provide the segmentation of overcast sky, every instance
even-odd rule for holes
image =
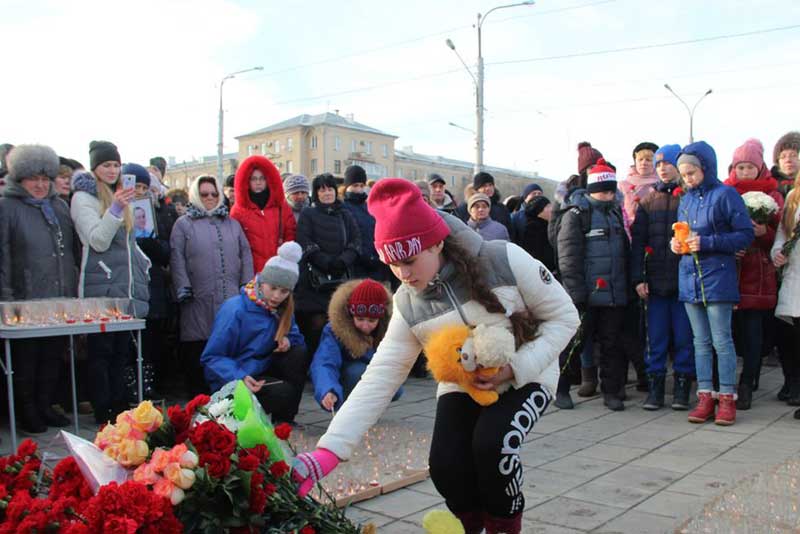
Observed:
[[[0,142],[50,144],[61,154],[87,162],[90,139],[112,139],[119,147],[124,161],[144,162],[152,155],[175,156],[179,161],[216,153],[219,78],[230,72],[258,65],[265,71],[246,74],[225,83],[225,152],[237,150],[236,136],[300,114],[335,110],[399,137],[396,148],[412,145],[417,152],[474,160],[473,134],[448,125],[448,121],[475,129],[474,85],[445,39],[450,37],[469,66],[476,65],[475,15],[504,2],[484,0],[329,1],[219,0],[149,0],[119,1],[0,0],[0,40],[4,51],[0,99]],[[769,162],[776,139],[789,129],[800,129],[800,2],[793,0],[538,0],[536,5],[494,11],[483,26],[486,90],[485,162],[561,179],[575,171],[577,142],[588,139],[618,166],[629,164],[633,145],[645,139],[659,144],[688,142],[688,112],[662,85],[667,82],[692,105],[709,87],[714,91],[697,107],[694,138],[707,140],[716,148],[721,167],[727,166],[734,148],[751,136],[763,140]],[[657,45],[702,39],[706,41],[665,46]],[[586,54],[634,48],[625,52]]]

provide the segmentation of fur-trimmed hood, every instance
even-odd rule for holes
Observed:
[[[97,197],[97,186],[96,179],[92,173],[88,171],[80,171],[73,174],[71,189],[76,192],[80,191],[88,193],[93,196]]]
[[[380,319],[377,327],[372,335],[365,335],[356,329],[351,315],[348,310],[348,300],[355,289],[363,280],[359,279],[346,282],[339,286],[330,299],[328,314],[332,330],[337,339],[343,344],[353,358],[357,359],[361,357],[370,349],[375,349],[383,338],[386,332],[392,311],[392,297],[387,290],[385,303],[386,315]]]
[[[279,208],[284,205],[288,206],[285,197],[280,173],[273,163],[265,157],[258,155],[247,157],[239,166],[235,174],[234,185],[236,204],[248,210],[259,210],[258,206],[249,197],[250,177],[256,169],[260,170],[266,178],[269,198],[264,208]]]

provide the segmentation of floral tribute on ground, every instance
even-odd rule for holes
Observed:
[[[176,405],[162,411],[147,401],[123,413],[97,433],[94,445],[69,434],[64,437],[74,454],[60,461],[51,472],[43,467],[36,443],[26,439],[15,454],[0,459],[0,534],[16,532],[80,534],[103,532],[131,534],[138,533],[166,534],[186,532],[210,533],[321,534],[358,534],[363,531],[349,521],[332,503],[322,503],[309,497],[300,499],[291,479],[282,444],[287,445],[292,430],[288,424],[273,428],[262,408],[241,381],[229,384],[212,397],[200,395],[183,407]]]

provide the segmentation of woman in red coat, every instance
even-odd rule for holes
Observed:
[[[772,197],[779,209],[770,221],[763,225],[753,220],[755,238],[750,247],[737,253],[740,300],[734,312],[734,339],[738,355],[744,360],[738,389],[737,410],[746,410],[750,408],[753,389],[758,380],[761,368],[762,342],[764,334],[763,325],[766,314],[774,309],[777,303],[777,286],[776,269],[772,263],[770,254],[784,202],[782,196],[778,191],[778,182],[770,173],[763,160],[763,147],[759,140],[750,139],[735,150],[729,176],[725,184],[733,187],[742,195],[751,192],[760,192]]]
[[[235,202],[231,211],[231,217],[239,222],[251,247],[253,258],[253,267],[256,273],[261,270],[268,259],[276,255],[278,247],[285,242],[294,240],[296,233],[296,222],[285,197],[280,173],[270,160],[262,156],[255,155],[245,159],[237,169],[234,182]]]

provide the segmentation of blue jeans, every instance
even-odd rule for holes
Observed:
[[[350,359],[342,363],[340,378],[342,384],[344,397],[343,402],[347,399],[354,388],[367,368],[368,364],[360,360],[354,360]],[[392,402],[398,400],[403,394],[402,385],[392,398]]]
[[[646,373],[661,375],[665,374],[670,339],[672,339],[674,352],[673,372],[687,375],[695,375],[694,350],[692,336],[692,328],[684,305],[677,300],[677,296],[665,297],[650,294],[647,303],[647,311],[649,350],[645,352]]]
[[[685,308],[692,328],[695,352],[695,360],[698,385],[698,391],[713,391],[713,351],[716,351],[718,360],[717,365],[720,384],[719,392],[725,394],[734,394],[736,390],[736,370],[737,358],[732,337],[731,326],[733,303],[726,303],[717,302],[709,303],[706,308],[702,304],[685,303]]]

